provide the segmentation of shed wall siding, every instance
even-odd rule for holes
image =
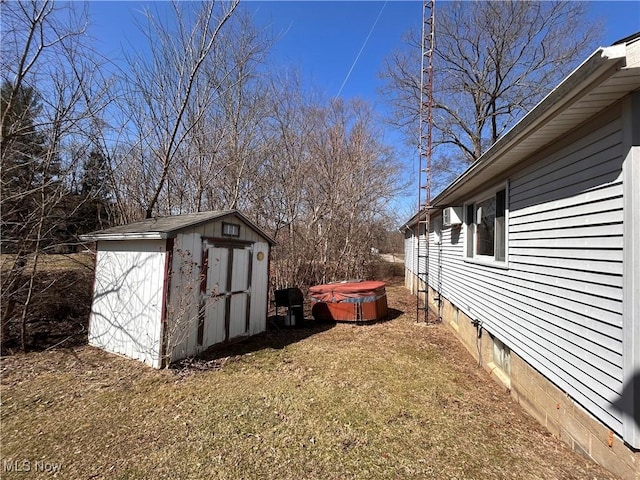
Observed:
[[[202,251],[202,241],[200,235],[188,230],[177,235],[174,241],[174,248],[171,269],[171,279],[169,285],[169,305],[167,309],[167,332],[166,336],[167,348],[167,354],[173,361],[197,354],[197,328],[200,299],[200,274]]]
[[[252,254],[253,258],[252,263],[251,293],[250,312],[250,322],[249,335],[260,333],[266,330],[266,317],[268,297],[268,286],[269,288],[268,275],[269,243],[263,241],[254,243]],[[260,261],[258,258],[258,253],[262,253]]]
[[[624,237],[625,241],[624,252],[624,288],[623,309],[624,325],[623,352],[624,360],[623,371],[624,375],[623,402],[620,406],[625,415],[624,430],[624,439],[640,451],[640,90],[633,93],[631,97],[623,106],[623,114],[630,120],[624,123],[623,138],[623,149],[627,154],[624,165]]]
[[[177,235],[174,245],[174,255],[172,265],[172,272],[178,272],[172,278],[170,285],[170,306],[167,312],[174,315],[176,319],[169,317],[171,344],[171,357],[172,361],[188,356],[197,355],[210,346],[210,342],[206,340],[204,346],[197,346],[197,335],[198,313],[200,302],[200,270],[202,263],[202,238],[221,238],[221,222],[217,221],[187,230]],[[239,240],[255,242],[252,248],[252,264],[249,336],[262,332],[266,329],[266,321],[268,286],[268,271],[269,245],[264,239],[245,224],[233,218],[230,222],[241,224]],[[217,301],[213,307],[224,309],[224,301]],[[232,304],[232,308],[245,308],[237,302]],[[259,261],[257,257],[259,252],[263,252],[263,259]],[[218,332],[216,338],[224,337],[224,331]],[[215,279],[209,279],[211,284],[215,284]],[[213,338],[213,330],[209,337]],[[226,279],[226,267],[224,273]],[[220,314],[224,316],[224,310]]]
[[[192,233],[197,233],[204,238],[226,238],[230,240],[235,240],[251,242],[263,242],[266,240],[254,230],[238,218],[230,216],[211,222],[201,225],[189,230]],[[222,222],[240,225],[239,237],[223,237],[222,232]]]
[[[619,399],[622,391],[623,291],[623,190],[621,170],[624,157],[621,119],[619,115],[604,124],[600,121],[583,127],[574,141],[544,155],[537,161],[511,177],[509,186],[508,219],[508,270],[466,261],[463,257],[464,227],[444,228],[442,245],[430,245],[430,285],[450,301],[544,375],[615,432],[622,434],[621,414],[611,405]]]
[[[90,317],[89,344],[102,348],[108,351],[140,360],[156,368],[160,368],[161,322],[165,259],[166,254],[165,241],[116,241],[98,242],[94,296]]]

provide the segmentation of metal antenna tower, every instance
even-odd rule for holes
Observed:
[[[431,186],[432,130],[433,118],[432,114],[433,100],[433,69],[435,0],[424,0],[423,5],[421,45],[421,68],[419,118],[419,137],[418,210],[417,274],[418,278],[417,313],[416,318],[420,322],[420,311],[424,316],[424,321],[428,322],[429,261],[429,213],[431,206]],[[421,294],[424,294],[424,304],[420,300]]]

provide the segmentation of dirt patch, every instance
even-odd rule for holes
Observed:
[[[61,346],[66,347],[85,344],[87,340],[88,319],[90,311],[93,280],[93,271],[86,268],[79,269],[41,270],[36,273],[33,283],[33,290],[27,315],[25,319],[25,345],[27,351],[38,351]],[[26,286],[10,296],[2,295],[2,311],[10,310],[11,314],[5,320],[6,324],[3,329],[3,354],[11,354],[21,349],[22,327],[22,315],[28,293],[29,277],[22,275],[17,279],[17,283]]]

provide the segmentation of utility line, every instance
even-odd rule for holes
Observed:
[[[387,4],[388,0],[385,1],[366,38],[362,46],[350,68],[337,94],[334,99],[334,103],[340,95],[348,80],[354,68],[367,44],[369,39],[373,32]]]

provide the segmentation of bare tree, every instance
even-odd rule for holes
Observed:
[[[342,279],[368,277],[372,259],[371,250],[375,243],[376,225],[385,221],[389,202],[402,186],[399,176],[400,169],[391,149],[385,143],[380,128],[381,123],[367,103],[360,100],[345,102],[338,100],[325,105],[321,101],[306,94],[294,76],[281,76],[273,84],[269,96],[272,100],[268,136],[262,156],[266,159],[257,191],[261,198],[256,198],[255,206],[259,224],[271,231],[279,244],[273,253],[273,277],[276,288],[295,285],[300,286]]]
[[[320,213],[310,223],[321,243],[317,251],[322,267],[321,282],[348,276],[363,277],[365,273],[373,245],[372,230],[377,221],[383,219],[388,204],[401,187],[398,164],[394,160],[393,151],[383,143],[383,135],[369,105],[360,99],[346,103],[335,101],[321,114],[320,120],[326,128],[317,128],[311,138],[312,157],[314,161],[311,170],[313,194],[307,200],[313,211]]]
[[[266,114],[266,99],[264,94],[267,79],[258,70],[258,65],[263,61],[271,46],[271,40],[252,24],[252,20],[247,14],[237,17],[240,21],[225,40],[225,47],[209,74],[219,78],[221,94],[219,105],[219,112],[227,129],[227,141],[223,147],[223,154],[226,159],[226,165],[216,186],[220,194],[220,203],[226,208],[246,208],[247,194],[255,181],[261,160],[258,154],[261,140],[260,129]]]
[[[434,143],[448,148],[440,148],[438,157],[440,170],[457,173],[476,159],[576,66],[587,50],[592,49],[599,29],[586,18],[586,4],[579,2],[551,1],[550,2],[512,1],[455,2],[436,9],[434,71]],[[406,48],[393,54],[381,75],[388,80],[384,91],[391,96],[394,107],[394,122],[405,130],[411,143],[417,144],[417,123],[420,93],[420,39],[415,31],[406,36]]]
[[[263,77],[258,70],[271,44],[270,39],[254,26],[246,12],[238,11],[218,33],[213,48],[203,63],[200,74],[194,78],[193,95],[185,102],[184,123],[190,126],[174,156],[171,167],[166,173],[166,185],[157,200],[158,211],[177,213],[247,206],[242,205],[252,184],[259,161],[260,124],[265,115]],[[124,177],[128,177],[124,185],[128,191],[123,195],[139,205],[145,205],[145,196],[150,195],[149,184],[153,185],[157,164],[146,149],[131,151],[130,157],[121,170]],[[130,176],[132,170],[137,174]]]
[[[308,222],[315,213],[307,208],[306,199],[313,194],[311,166],[313,162],[310,150],[310,139],[316,124],[310,118],[312,107],[318,99],[304,89],[300,76],[296,71],[285,70],[272,77],[264,96],[268,99],[269,116],[261,131],[262,137],[260,155],[263,160],[254,186],[249,193],[252,205],[251,209],[257,224],[269,232],[278,243],[278,247],[272,252],[273,258],[272,279],[277,287],[300,285],[301,273],[314,257],[314,240],[306,236]]]
[[[78,163],[89,157],[91,146],[90,135],[100,123],[99,117],[111,99],[100,71],[101,63],[92,50],[86,32],[87,19],[85,10],[69,6],[56,7],[52,1],[4,2],[2,13],[2,127],[1,150],[2,172],[2,252],[12,254],[2,258],[10,264],[3,272],[2,281],[3,299],[2,325],[4,342],[7,338],[6,326],[11,318],[19,318],[21,348],[25,348],[30,308],[43,289],[51,287],[55,279],[38,289],[36,275],[42,254],[56,251],[61,244],[70,240],[69,234],[73,229],[69,223],[89,197],[76,195],[73,188]]]
[[[217,2],[199,2],[197,9],[191,10],[194,4],[182,2],[172,2],[173,19],[164,21],[148,10],[145,15],[146,24],[142,26],[148,42],[149,55],[139,54],[128,58],[129,73],[125,80],[127,90],[124,108],[131,122],[127,130],[132,132],[130,156],[135,161],[126,165],[119,178],[130,179],[129,171],[133,168],[137,175],[132,187],[144,207],[147,218],[152,215],[165,188],[171,170],[185,150],[187,141],[196,126],[204,117],[219,92],[215,79],[206,79],[206,67],[209,58],[214,54],[221,32],[237,7],[239,0],[233,0],[227,3]]]

